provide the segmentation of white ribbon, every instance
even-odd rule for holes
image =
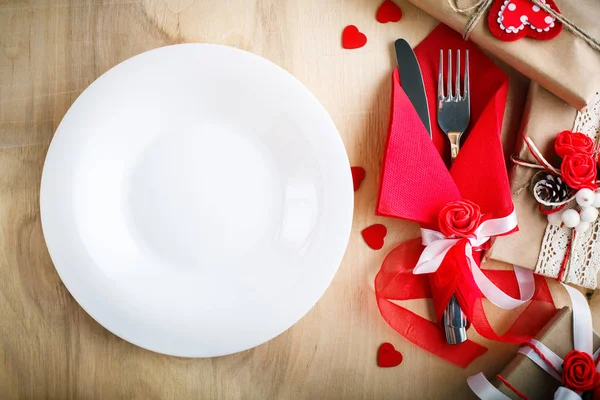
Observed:
[[[467,379],[467,383],[475,395],[476,394],[480,399],[489,400],[512,400],[500,391],[487,380],[483,373],[479,373],[468,378]]]
[[[600,353],[600,349],[592,354],[593,346],[593,330],[591,312],[587,303],[582,293],[572,287],[562,284],[566,289],[571,300],[573,312],[573,349],[591,354],[596,361]],[[481,372],[467,379],[467,382],[473,393],[483,400],[499,400],[508,398],[503,393],[489,382]],[[521,347],[518,352],[530,358],[537,365],[553,377],[560,382],[561,378],[534,350],[529,347]],[[558,371],[562,373],[562,368],[563,360],[550,349],[537,340],[533,339],[529,342],[536,347],[552,364]],[[559,387],[554,396],[554,400],[580,400],[582,395],[563,387]],[[597,371],[600,371],[600,362],[597,367]]]
[[[591,312],[588,304],[583,294],[579,291],[567,285],[563,284],[561,285],[566,288],[572,303],[573,315],[573,342],[574,349],[592,355],[593,353],[593,328]]]
[[[546,346],[542,343],[534,339],[529,342],[534,345],[546,358],[553,366],[548,365],[540,356],[539,354],[530,347],[521,347],[518,352],[528,357],[537,365],[557,380],[561,382],[561,377],[552,367],[552,366],[562,374],[562,366],[563,360]]]
[[[553,399],[556,400],[581,400],[581,396],[575,392],[565,387],[560,386],[557,390],[554,395]]]
[[[476,230],[472,238],[467,238],[468,242],[465,247],[466,257],[475,282],[485,297],[497,306],[503,309],[514,309],[529,301],[534,296],[535,286],[533,274],[531,270],[516,266],[515,271],[520,293],[520,298],[516,299],[506,294],[493,283],[480,269],[473,257],[473,250],[489,241],[491,237],[507,233],[516,228],[517,219],[514,211],[506,217],[484,221]],[[463,239],[452,237],[448,237],[438,231],[427,229],[421,229],[422,243],[426,247],[422,253],[413,271],[414,274],[434,273],[439,268],[444,258],[450,249]]]

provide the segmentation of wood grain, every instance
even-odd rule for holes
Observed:
[[[490,344],[490,351],[466,371],[445,363],[401,339],[382,321],[368,283],[385,255],[395,243],[417,235],[416,226],[398,221],[384,221],[390,230],[384,250],[374,253],[360,239],[360,229],[383,220],[373,216],[377,183],[389,111],[389,75],[393,65],[392,41],[402,35],[414,46],[435,26],[436,21],[404,1],[397,0],[405,15],[400,23],[378,24],[374,17],[378,0],[80,0],[0,0],[0,399],[302,399],[469,398],[465,377],[480,371],[495,373],[514,355],[515,347]],[[242,48],[271,60],[290,71],[316,95],[334,119],[353,164],[365,167],[368,176],[356,196],[354,227],[347,253],[332,285],[314,309],[294,327],[267,344],[236,355],[213,359],[182,359],[155,354],[131,345],[106,331],[77,305],[60,281],[47,252],[41,230],[38,199],[43,161],[52,135],[70,105],[92,81],[119,62],[149,49],[182,42],[211,42]],[[506,148],[511,148],[528,80],[506,67],[512,78],[505,139]],[[375,362],[377,346],[384,341],[390,341],[404,354],[404,363],[394,369],[379,369]],[[368,35],[369,43],[362,49],[344,52],[340,45],[340,33],[346,24],[355,24]],[[427,314],[428,304],[415,304],[414,309]],[[558,303],[564,303],[564,295],[558,294]],[[495,319],[506,322],[504,313]]]

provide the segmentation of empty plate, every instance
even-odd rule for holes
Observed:
[[[156,352],[187,357],[219,356],[252,348],[282,333],[307,313],[328,287],[341,261],[349,237],[353,208],[352,181],[348,159],[341,139],[330,117],[312,94],[290,74],[265,59],[237,49],[208,44],[187,44],[159,48],[129,59],[105,73],[81,94],[62,120],[49,149],[43,172],[41,191],[41,218],[48,249],[60,277],[77,302],[101,325],[127,341]]]

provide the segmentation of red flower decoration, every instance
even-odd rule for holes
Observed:
[[[561,170],[562,178],[569,187],[576,190],[586,188],[594,190],[597,188],[596,181],[597,167],[596,162],[592,156],[585,154],[576,154],[567,154],[563,159],[561,166]]]
[[[461,201],[450,202],[444,207],[440,211],[438,215],[438,222],[441,232],[448,237],[455,236],[467,238],[468,237],[473,237],[475,231],[479,225],[481,218],[481,213],[478,205],[468,200],[459,200]]]
[[[596,387],[600,384],[600,373],[596,372],[596,366],[590,354],[572,349],[565,357],[563,365],[562,382],[563,386],[568,388],[577,392],[582,392],[594,389]]]
[[[567,131],[566,130],[559,133],[555,141],[555,149],[558,156],[563,158],[567,155],[577,153],[591,155],[594,153],[594,143],[592,139],[583,133]]]

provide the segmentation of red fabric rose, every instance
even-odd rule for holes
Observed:
[[[597,166],[595,161],[592,156],[581,154],[569,154],[564,157],[561,166],[561,171],[562,177],[568,186],[574,189],[588,188],[594,190],[597,188],[596,181]]]
[[[438,215],[438,221],[441,232],[446,236],[470,237],[474,236],[474,232],[479,225],[481,217],[480,209],[478,205],[468,200],[463,200],[459,201],[451,202],[444,207],[440,211]]]
[[[594,389],[596,387],[600,384],[600,373],[597,372],[595,364],[590,354],[572,349],[565,357],[563,364],[562,381],[563,386],[577,392],[582,392]]]
[[[562,131],[557,135],[555,142],[555,152],[562,158],[570,154],[581,154],[592,155],[594,151],[594,143],[592,139],[586,135],[580,132]]]

